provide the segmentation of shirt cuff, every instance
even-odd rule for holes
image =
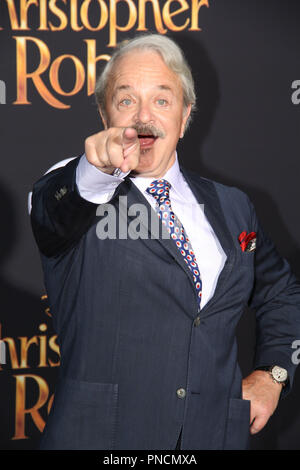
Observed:
[[[107,174],[100,170],[90,163],[88,161],[84,153],[81,157],[76,170],[76,184],[81,197],[93,203],[100,204],[107,202],[111,199],[118,185],[124,181],[125,176],[131,172],[129,171],[125,173],[117,169],[115,170],[113,175]]]

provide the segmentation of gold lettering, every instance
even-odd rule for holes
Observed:
[[[83,66],[81,62],[77,57],[73,55],[66,54],[61,56],[60,56],[54,60],[50,68],[49,74],[50,82],[54,90],[58,93],[65,96],[70,96],[74,95],[79,92],[83,85],[85,80],[85,71]],[[59,69],[64,59],[71,59],[75,65],[76,75],[76,79],[75,84],[73,88],[70,92],[65,92],[61,87],[59,81]]]
[[[192,0],[191,13],[191,26],[188,31],[201,31],[201,27],[200,29],[198,23],[199,18],[198,14],[201,7],[206,6],[208,9],[209,5],[209,1],[207,0]]]
[[[40,25],[38,29],[39,30],[47,30],[48,32],[49,28],[47,26],[47,4],[46,0],[40,0]]]
[[[54,394],[52,394],[49,399],[48,401],[47,410],[48,415],[49,415],[52,405],[54,397]]]
[[[79,31],[83,29],[83,26],[79,26],[78,23],[77,3],[77,0],[71,0],[70,11],[70,18],[71,28],[75,31]]]
[[[40,342],[40,361],[38,367],[48,367],[48,364],[46,363],[47,359],[47,336],[43,335],[41,335],[39,336]]]
[[[158,0],[139,0],[139,19],[137,31],[147,31],[146,22],[145,15],[146,17],[145,7],[147,2],[151,2],[153,9],[153,13],[154,17],[155,25],[157,32],[161,34],[165,34],[167,31],[163,26],[162,20],[159,3]]]
[[[10,21],[11,29],[15,30],[19,30],[21,29],[19,24],[18,21],[14,0],[6,0]]]
[[[21,367],[20,366],[18,360],[15,342],[13,338],[7,337],[8,338],[3,338],[3,342],[4,341],[7,343],[8,347],[11,365],[12,370],[13,369],[17,369]]]
[[[162,11],[164,22],[168,29],[169,29],[173,31],[181,31],[185,29],[188,25],[190,21],[189,17],[182,26],[178,26],[174,24],[173,20],[171,19],[172,17],[181,13],[189,9],[189,6],[186,0],[176,0],[176,2],[180,4],[181,6],[182,7],[176,10],[171,13],[170,11],[170,7],[171,3],[175,0],[167,0],[167,2],[165,3]]]
[[[29,368],[28,363],[28,350],[31,344],[38,344],[38,341],[37,336],[34,336],[28,340],[28,338],[26,337],[19,337],[20,341],[21,348],[20,357],[20,368]]]
[[[41,335],[40,337],[39,335],[40,343],[40,362],[38,366],[39,367],[48,367],[48,365],[46,361],[47,357],[47,336],[45,335]],[[44,323],[43,323],[39,325],[39,330],[43,332],[45,332],[47,329],[47,325]]]
[[[111,56],[107,54],[103,54],[96,56],[96,41],[92,39],[87,39],[83,41],[85,41],[87,45],[87,93],[89,97],[94,91],[96,79],[96,63],[101,60],[109,61]]]
[[[22,439],[26,439],[29,437],[25,435],[25,421],[26,415],[30,415],[37,428],[42,432],[45,425],[45,421],[42,418],[38,410],[46,403],[49,395],[49,390],[47,382],[42,377],[31,374],[24,375],[14,375],[16,382],[16,397],[15,420],[15,433],[12,440]],[[38,384],[39,392],[38,400],[36,402],[30,409],[26,409],[26,379],[33,379]]]
[[[94,27],[91,26],[89,21],[88,14],[88,9],[90,4],[92,0],[85,0],[82,5],[81,7],[80,14],[81,20],[84,26],[89,30],[94,31],[98,31],[102,29],[106,25],[108,18],[108,10],[107,6],[103,0],[98,0],[100,11],[100,18],[98,26]]]
[[[31,104],[27,99],[27,82],[28,78],[31,78],[38,92],[47,103],[54,107],[61,109],[66,109],[71,107],[66,105],[55,98],[49,91],[39,76],[48,68],[50,61],[50,52],[46,44],[38,38],[25,36],[26,37],[12,37],[16,40],[17,58],[16,56],[17,68],[17,100],[12,104]],[[27,70],[27,58],[26,51],[27,41],[31,41],[35,43],[39,49],[40,55],[40,63],[35,71],[28,73]]]
[[[115,47],[117,43],[117,31],[121,31],[124,32],[128,31],[134,27],[137,17],[137,12],[136,7],[133,0],[110,0],[110,12],[109,35],[109,42],[107,47]],[[122,1],[128,5],[129,15],[127,24],[124,26],[119,26],[117,23],[117,4]]]
[[[49,3],[49,10],[60,20],[60,24],[58,26],[54,26],[53,23],[49,22],[51,32],[52,31],[59,31],[63,30],[67,27],[68,23],[68,19],[66,14],[59,8],[56,5],[57,0],[50,0]],[[61,0],[65,3],[65,5],[67,0]]]
[[[53,335],[49,340],[49,346],[52,351],[54,351],[60,358],[60,352],[59,345],[56,343],[57,335]],[[49,363],[50,367],[56,367],[60,365],[60,361],[59,361],[56,363],[51,361],[51,359],[49,359]]]
[[[28,10],[31,5],[39,6],[38,5],[38,0],[20,0],[20,29],[25,30],[30,30],[30,28],[28,26]]]

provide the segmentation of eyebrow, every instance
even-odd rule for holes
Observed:
[[[114,91],[113,95],[120,91],[134,89],[129,85],[119,85]],[[161,90],[165,90],[168,91],[173,92],[172,88],[170,86],[163,84],[162,85],[158,85],[157,88]]]

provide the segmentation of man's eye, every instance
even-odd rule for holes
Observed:
[[[123,105],[128,106],[130,105],[132,101],[130,99],[126,98],[122,100],[121,100],[120,104],[125,104]]]
[[[163,99],[158,99],[157,102],[160,106],[163,106],[167,104],[167,100]]]

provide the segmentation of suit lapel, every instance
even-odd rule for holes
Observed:
[[[204,178],[200,178],[197,174],[187,171],[184,167],[180,165],[180,169],[189,185],[199,204],[204,204],[204,213],[216,235],[227,257],[226,261],[222,270],[219,275],[214,294],[201,311],[201,316],[208,314],[210,308],[223,294],[226,290],[229,277],[236,260],[236,253],[235,244],[227,225],[225,215],[222,209],[220,201],[213,182]]]
[[[227,257],[231,257],[233,246],[233,240],[227,226],[224,214],[222,210],[216,190],[212,181],[202,178],[195,174],[186,170],[181,165],[180,167],[181,171],[190,187],[199,204],[204,204],[204,213],[215,233]]]
[[[204,204],[204,213],[213,229],[223,249],[227,256],[226,262],[219,276],[214,295],[200,311],[202,316],[211,305],[222,293],[226,287],[226,279],[230,273],[234,262],[235,252],[233,240],[228,229],[216,190],[212,182],[188,171],[180,165],[180,169],[189,185],[199,204]],[[168,233],[158,217],[151,205],[146,198],[132,182],[127,174],[124,182],[119,185],[116,192],[120,195],[127,196],[127,202],[128,208],[132,205],[138,203],[143,204],[147,209],[147,220],[141,219],[141,223],[148,232],[149,238],[155,239],[165,248],[184,271],[188,277],[195,293],[195,307],[197,304],[197,298],[193,280],[192,274],[175,244],[173,240],[169,238]],[[157,232],[153,231],[151,221],[152,218],[157,221],[160,229],[160,234],[165,234],[157,238]],[[129,224],[136,216],[128,216]],[[195,314],[199,313],[195,308]]]

